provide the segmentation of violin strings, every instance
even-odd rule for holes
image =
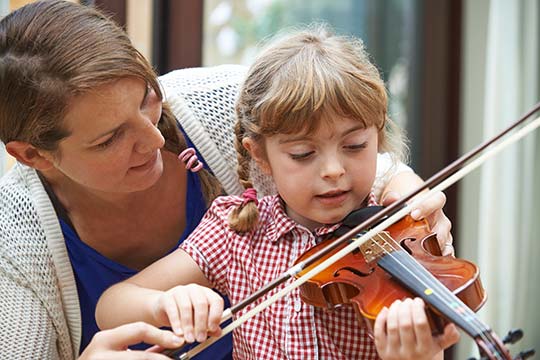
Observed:
[[[520,139],[530,132],[540,126],[540,117],[519,130],[507,139],[498,144],[494,148],[479,156],[444,180],[439,183],[426,193],[420,195],[410,204],[397,211],[365,234],[353,242],[320,263],[302,275],[293,282],[273,295],[269,297],[251,310],[240,316],[222,330],[222,335],[218,337],[211,337],[204,342],[193,348],[186,353],[182,354],[181,359],[187,359],[197,354],[214,342],[218,340],[246,321],[274,303],[279,299],[306,282],[311,278],[344,256],[374,235],[388,227],[409,213],[413,207],[418,205],[420,202],[436,192],[441,191],[453,184],[470,172],[478,167],[489,158],[493,156],[509,145]],[[294,267],[303,270],[301,266],[297,265]],[[285,273],[293,274],[291,269]],[[298,276],[300,271],[293,273]]]
[[[421,284],[434,290],[433,294],[448,302],[459,302],[459,309],[463,310],[464,314],[460,314],[455,307],[452,307],[452,311],[457,315],[463,319],[466,314],[469,317],[471,326],[478,332],[480,338],[489,344],[495,345],[498,349],[498,345],[490,331],[485,332],[484,329],[491,330],[487,325],[483,323],[469,307],[465,304],[445,286],[435,278],[435,281],[429,278],[430,275],[421,272],[419,277],[412,269],[395,256],[377,241],[371,241],[381,249],[384,254],[393,258],[396,263],[402,266],[402,268]],[[390,235],[385,232],[381,232],[374,236],[378,238],[387,244],[394,248],[393,243],[397,243]],[[412,262],[421,266],[416,259],[407,252],[406,250],[402,249],[405,257]],[[385,236],[392,239],[392,243],[387,240]]]

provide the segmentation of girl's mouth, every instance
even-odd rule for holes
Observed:
[[[338,190],[340,191],[332,191],[322,194],[316,196],[317,199],[322,203],[326,205],[338,205],[342,203],[346,199],[348,192],[349,191]]]

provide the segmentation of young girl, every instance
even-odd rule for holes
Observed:
[[[336,229],[343,218],[352,211],[375,202],[374,189],[377,152],[390,151],[398,158],[403,152],[401,137],[386,115],[387,97],[383,83],[358,40],[330,35],[323,28],[295,33],[276,41],[265,50],[251,68],[239,96],[237,107],[236,143],[239,161],[239,176],[246,190],[242,197],[228,196],[216,199],[198,227],[179,249],[125,282],[112,287],[101,297],[96,313],[98,322],[102,328],[140,319],[155,325],[169,325],[188,342],[204,340],[207,335],[216,335],[223,306],[220,297],[204,286],[213,287],[228,295],[234,305],[291,267],[296,259],[319,241],[319,237]],[[450,325],[441,337],[432,337],[421,300],[398,301],[379,315],[374,328],[375,342],[368,336],[367,329],[359,324],[352,307],[342,307],[330,312],[303,304],[297,289],[234,331],[234,358],[239,359],[376,359],[431,359],[457,340],[457,331]],[[273,178],[278,194],[257,200],[249,176],[251,159],[255,160],[261,170]]]

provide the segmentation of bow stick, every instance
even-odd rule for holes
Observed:
[[[224,311],[221,323],[229,319],[233,315],[291,278],[297,275],[311,265],[320,260],[330,252],[348,241],[353,240],[346,246],[267,299],[222,329],[222,334],[218,337],[212,337],[187,352],[178,355],[181,350],[167,350],[162,353],[172,356],[177,356],[181,360],[190,359],[254,316],[306,282],[311,278],[361,245],[402,218],[426,199],[435,193],[446,189],[511,144],[516,142],[540,126],[540,118],[536,119],[491,149],[465,165],[470,160],[522,124],[535,113],[540,110],[540,103],[537,103],[534,107],[514,123],[498,134],[465,154],[424,182],[420,187],[401,198],[352,229],[340,237],[331,244],[302,262],[291,268],[273,281],[257,291],[241,302]],[[358,238],[358,234],[369,227],[373,228]],[[420,196],[420,193],[430,187],[433,188]],[[371,227],[385,217],[389,217],[373,227]],[[410,200],[417,196],[409,205],[405,203]]]

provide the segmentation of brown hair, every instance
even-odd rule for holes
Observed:
[[[302,132],[309,133],[317,129],[322,119],[331,119],[333,114],[358,120],[366,127],[375,126],[379,131],[379,151],[388,151],[393,153],[398,160],[405,157],[406,149],[401,132],[387,116],[387,96],[385,87],[377,69],[370,61],[361,41],[356,38],[331,34],[326,25],[317,24],[305,29],[279,36],[262,51],[250,69],[239,95],[236,108],[238,119],[235,129],[236,137],[235,145],[238,153],[238,172],[240,180],[245,188],[253,186],[249,177],[250,154],[242,145],[242,140],[247,137],[260,141],[265,137],[280,133],[285,134]],[[257,208],[252,201],[236,209],[231,214],[229,221],[232,228],[238,231],[250,231],[258,221]]]
[[[105,15],[93,8],[60,0],[54,1],[38,1],[27,5],[11,13],[0,21],[0,139],[5,143],[12,141],[24,141],[40,149],[53,152],[58,151],[58,142],[70,134],[63,125],[64,116],[72,98],[124,77],[134,77],[142,80],[154,89],[159,98],[164,99],[156,75],[149,63],[132,45],[126,33]],[[175,118],[169,107],[165,103],[158,127],[166,140],[165,149],[177,153],[186,147],[185,140],[178,130]],[[206,198],[209,202],[220,193],[220,187],[214,177],[205,171],[200,172]]]

